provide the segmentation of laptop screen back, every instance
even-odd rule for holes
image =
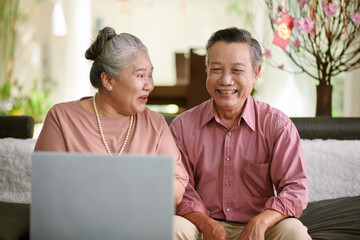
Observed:
[[[173,181],[173,162],[171,157],[166,156],[106,155],[71,153],[58,153],[36,152],[32,154],[32,195],[30,225],[30,237],[35,240],[46,239],[145,239],[168,240],[172,238],[172,220],[174,212]]]

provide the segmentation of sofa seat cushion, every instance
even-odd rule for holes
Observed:
[[[14,203],[4,202],[0,202],[0,240],[18,240],[29,239],[29,232],[30,212],[30,208],[29,204]]]
[[[300,218],[303,224],[308,228],[308,232],[313,240],[332,240],[355,239],[360,239],[360,196],[353,197],[347,197],[318,201],[309,203],[307,207]]]

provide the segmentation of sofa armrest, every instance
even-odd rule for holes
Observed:
[[[321,117],[310,118],[299,118],[293,117],[291,119],[295,125],[302,139],[327,139],[350,140],[360,140],[360,118],[351,118],[347,117],[341,118]]]
[[[15,203],[5,202],[0,201],[0,239],[5,240],[28,240],[29,238],[30,211],[30,205],[28,204]]]
[[[24,139],[33,137],[34,127],[34,121],[32,117],[30,116],[0,116],[0,138],[5,138],[9,137],[14,138],[19,138]]]

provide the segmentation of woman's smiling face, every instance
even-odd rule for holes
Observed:
[[[208,56],[206,88],[209,93],[214,100],[218,111],[236,111],[237,109],[241,111],[246,100],[246,99],[250,94],[253,88],[253,84],[257,81],[259,71],[254,72],[250,50],[250,46],[246,43],[240,43],[236,42],[228,43],[223,41],[219,41],[212,46]]]
[[[119,111],[125,114],[135,114],[141,112],[145,110],[145,106],[148,100],[148,96],[154,87],[153,76],[152,78],[153,70],[153,66],[147,53],[141,50],[138,51],[138,52],[125,68],[120,72],[118,77],[114,80],[114,88],[113,95],[115,96]]]

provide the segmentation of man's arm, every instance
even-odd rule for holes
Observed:
[[[170,126],[171,131],[174,137],[175,142],[179,149],[182,156],[182,159],[184,166],[188,173],[189,177],[189,182],[186,188],[184,196],[182,201],[177,207],[177,213],[185,218],[194,224],[203,234],[203,239],[206,240],[212,239],[217,240],[229,240],[229,237],[226,231],[222,226],[222,225],[210,217],[206,215],[208,212],[204,205],[201,198],[198,194],[195,189],[195,181],[193,169],[191,161],[189,160],[188,151],[187,151],[182,138],[183,134],[183,130],[181,125],[179,122],[174,124],[174,121]]]
[[[265,205],[265,209],[274,210],[286,216],[299,218],[306,207],[308,200],[307,171],[304,156],[302,151],[300,138],[294,124],[290,121],[283,127],[281,127],[276,137],[272,148],[270,174],[273,185],[276,191],[276,196],[269,198]]]
[[[180,183],[182,182],[178,181],[175,177],[174,182],[174,191],[175,201],[175,205],[178,205],[181,201],[183,197],[184,191],[185,193],[185,187]]]
[[[201,212],[194,212],[184,215],[184,218],[188,219],[191,222],[203,233],[203,239],[206,240],[229,240],[230,238],[228,234],[222,225],[215,220]]]
[[[246,225],[238,239],[239,240],[264,240],[265,238],[265,233],[267,229],[273,226],[278,222],[286,218],[286,216],[276,211],[272,210],[265,210],[265,211],[251,219]]]
[[[187,154],[186,147],[185,149],[184,143],[181,137],[183,132],[181,124],[174,125],[173,122],[170,126],[170,129],[175,141],[176,145],[180,152],[181,156],[181,160],[186,171],[188,176],[188,183],[185,189],[185,192],[181,202],[177,206],[177,215],[184,215],[193,212],[202,212],[206,215],[207,211],[201,198],[198,194],[195,189],[195,181],[193,169],[192,165]]]

